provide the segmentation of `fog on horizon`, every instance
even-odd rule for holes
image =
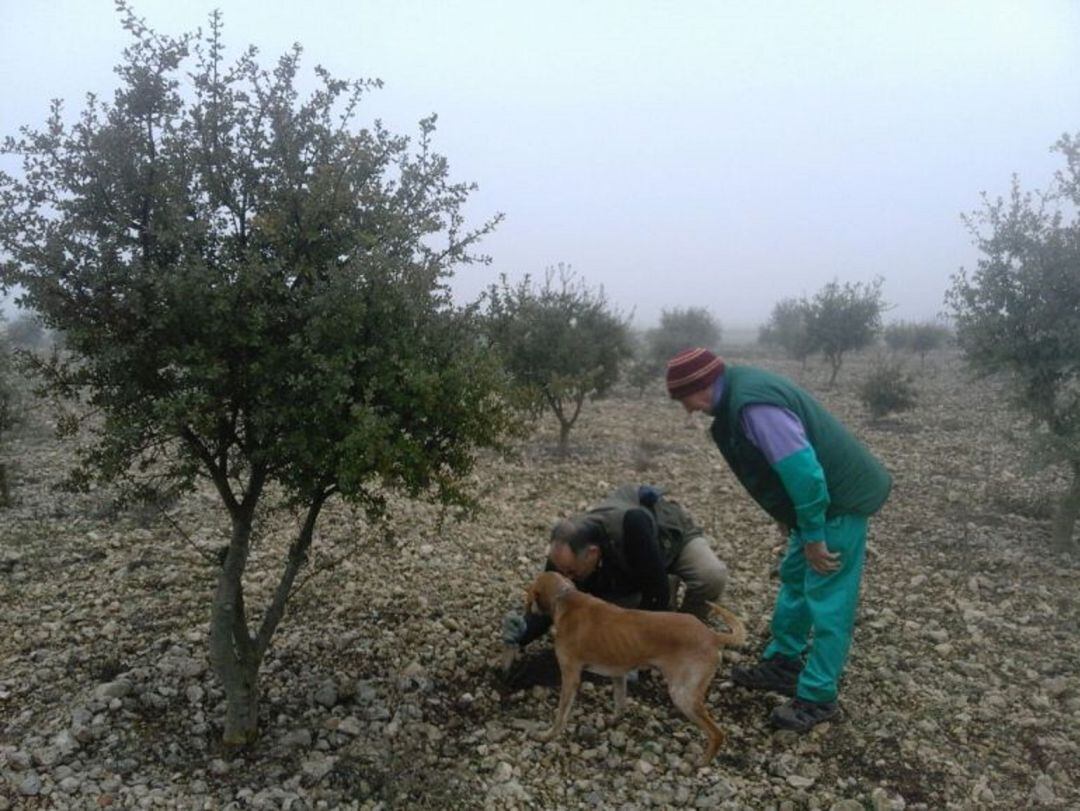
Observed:
[[[500,211],[506,219],[480,246],[493,263],[461,268],[453,285],[460,300],[473,299],[503,272],[513,279],[565,262],[643,326],[654,324],[663,308],[705,306],[729,329],[748,329],[763,321],[778,298],[812,293],[827,282],[885,280],[886,320],[932,318],[942,311],[949,275],[978,258],[959,216],[980,206],[980,193],[1004,194],[1015,171],[1027,189],[1044,188],[1063,160],[1048,149],[1064,132],[1080,132],[1080,5],[1070,2],[764,2],[760,3],[599,1],[525,4],[471,1],[433,3],[416,0],[288,3],[247,0],[141,0],[133,5],[155,30],[173,35],[205,25],[212,8],[222,8],[229,54],[255,43],[267,65],[295,41],[304,45],[303,75],[319,63],[341,78],[379,77],[386,86],[367,97],[359,121],[381,118],[395,132],[416,135],[418,119],[437,112],[436,149],[448,158],[453,178],[480,184],[466,211],[475,226]],[[111,72],[126,41],[111,0],[53,0],[47,4],[1,0],[0,73],[7,79],[0,100],[0,136],[44,123],[51,97],[64,98],[69,117],[81,110],[87,90],[110,98],[117,81]],[[18,166],[5,156],[0,166],[10,172]]]

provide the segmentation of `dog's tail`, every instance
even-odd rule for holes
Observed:
[[[746,629],[744,623],[731,611],[717,604],[709,602],[712,613],[719,615],[731,630],[729,633],[714,632],[724,646],[743,646],[746,641]]]

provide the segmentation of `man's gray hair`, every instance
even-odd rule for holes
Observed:
[[[575,555],[581,557],[589,546],[600,546],[595,526],[581,517],[561,519],[555,523],[551,531],[551,544],[562,544],[568,546]]]

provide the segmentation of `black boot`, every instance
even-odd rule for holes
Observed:
[[[834,701],[830,702],[813,702],[797,698],[793,699],[774,709],[770,717],[770,721],[774,727],[791,730],[802,733],[807,732],[819,723],[835,718],[839,712],[838,704]]]
[[[734,666],[731,671],[731,678],[734,683],[749,689],[771,691],[790,696],[795,695],[799,674],[802,668],[801,661],[780,655],[776,655],[751,667]]]

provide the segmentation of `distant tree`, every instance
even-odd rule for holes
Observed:
[[[447,161],[431,150],[434,117],[421,122],[418,141],[354,124],[360,97],[377,83],[340,81],[317,67],[317,89],[305,99],[298,92],[299,45],[265,71],[250,48],[233,64],[224,63],[220,14],[213,13],[208,31],[176,38],[156,34],[121,1],[119,10],[131,40],[117,69],[121,84],[110,104],[91,97],[76,124],[68,127],[56,101],[46,127],[6,141],[5,150],[23,156],[22,177],[0,176],[0,288],[25,290],[20,301],[65,335],[66,353],[37,363],[45,384],[58,396],[85,396],[96,416],[74,480],[132,480],[140,493],[210,482],[231,524],[230,542],[220,557],[210,615],[209,654],[226,696],[224,741],[244,745],[257,735],[259,669],[308,555],[322,507],[339,495],[379,515],[388,490],[452,505],[471,504],[467,481],[477,448],[496,446],[508,417],[500,395],[501,372],[482,347],[476,310],[453,307],[445,281],[488,227],[467,231],[460,211],[472,187],[449,182]],[[260,622],[250,611],[243,584],[257,514],[273,506],[294,508],[302,518]]]
[[[529,276],[516,286],[511,286],[504,275],[500,285],[493,285],[488,292],[488,324],[492,342],[502,355],[506,367],[528,407],[537,414],[550,409],[560,424],[559,450],[566,454],[571,429],[576,422],[586,399],[603,396],[617,380],[622,362],[633,354],[627,323],[607,302],[602,290],[592,290],[565,265],[547,270],[543,284],[535,284]]]
[[[782,299],[775,304],[768,321],[759,331],[758,342],[764,345],[779,347],[790,357],[805,365],[807,359],[814,351],[807,329],[809,305],[806,301],[792,297]]]
[[[909,351],[912,343],[911,335],[912,331],[910,322],[900,321],[887,324],[883,331],[883,338],[886,346],[894,352]]]
[[[920,365],[924,364],[927,353],[937,350],[946,345],[951,336],[950,330],[942,324],[931,322],[919,322],[914,324],[911,342],[911,350],[920,356]]]
[[[668,360],[685,349],[699,347],[714,349],[719,345],[722,334],[721,324],[704,308],[696,307],[662,309],[659,326],[649,331],[647,337],[653,362],[658,372],[664,369]]]
[[[983,375],[1006,373],[1011,381],[1015,404],[1033,419],[1032,441],[1040,459],[1049,464],[1064,464],[1072,477],[1053,521],[1053,538],[1059,549],[1077,551],[1072,535],[1080,509],[1080,215],[1080,134],[1061,138],[1054,147],[1067,161],[1046,193],[1023,193],[1015,176],[1008,199],[984,197],[982,209],[965,218],[981,256],[970,276],[965,269],[954,276],[946,298],[955,319],[958,343],[971,367]]]
[[[887,325],[884,331],[884,339],[887,346],[894,351],[905,351],[920,355],[920,365],[924,365],[926,354],[944,346],[951,334],[948,328],[941,324],[932,321],[914,322],[899,321]]]
[[[38,349],[45,343],[46,331],[38,316],[28,313],[22,313],[8,324],[6,334],[10,344],[16,347],[27,349]]]
[[[807,304],[806,312],[808,341],[815,351],[821,351],[832,369],[828,385],[834,385],[845,353],[872,345],[881,327],[881,317],[885,307],[881,294],[883,279],[877,279],[871,283],[840,283],[835,280],[825,285]]]

